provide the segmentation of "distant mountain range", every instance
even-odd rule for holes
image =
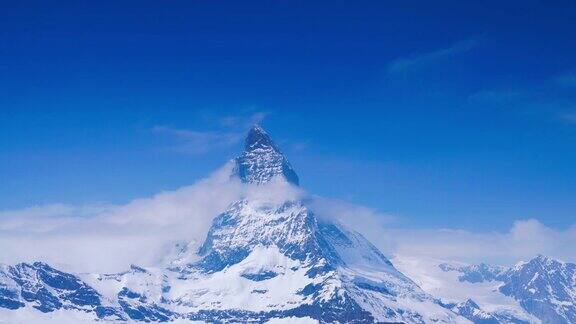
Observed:
[[[226,211],[215,217],[204,241],[198,248],[191,250],[185,245],[180,246],[176,257],[165,268],[146,268],[132,266],[124,272],[115,274],[73,274],[60,271],[45,263],[39,262],[0,266],[0,323],[6,314],[26,312],[25,318],[39,321],[53,312],[76,314],[83,321],[141,321],[145,322],[183,320],[210,322],[264,322],[275,319],[299,319],[312,322],[367,323],[535,323],[576,323],[576,266],[540,256],[512,268],[448,263],[435,264],[435,270],[450,277],[457,284],[481,287],[480,293],[487,287],[492,287],[491,294],[499,294],[516,306],[511,308],[485,307],[482,299],[472,292],[465,299],[455,300],[436,295],[419,282],[417,277],[410,278],[396,267],[373,245],[360,234],[338,223],[317,218],[305,201],[294,199],[276,201],[244,198],[231,204]],[[235,166],[231,176],[250,186],[265,186],[279,181],[291,187],[299,185],[299,178],[286,158],[261,127],[255,126],[248,132],[243,153],[234,160]]]
[[[459,281],[473,283],[497,282],[497,291],[501,294],[511,297],[516,300],[525,312],[539,319],[544,323],[576,323],[576,264],[562,262],[540,255],[527,262],[522,262],[511,268],[496,267],[483,264],[477,265],[455,267],[445,263],[438,266],[443,270],[457,272]],[[497,318],[499,314],[491,314]],[[476,305],[476,309],[480,308]]]

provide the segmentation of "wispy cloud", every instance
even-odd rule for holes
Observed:
[[[222,212],[234,201],[244,198],[277,204],[287,200],[304,199],[319,219],[336,220],[363,234],[382,250],[388,253],[469,262],[490,262],[509,264],[528,259],[539,253],[569,261],[576,261],[576,227],[560,230],[550,228],[533,219],[519,220],[506,232],[478,232],[453,229],[395,229],[390,227],[398,217],[380,213],[373,209],[339,200],[310,196],[299,188],[280,182],[262,186],[250,186],[230,177],[234,164],[230,163],[209,177],[194,184],[174,191],[160,193],[149,198],[137,199],[125,205],[81,207],[62,205],[37,206],[21,210],[0,212],[0,263],[13,263],[25,261],[45,261],[67,270],[79,271],[108,272],[122,271],[131,263],[146,266],[161,266],[176,253],[176,244],[197,248],[204,238],[213,218]]]
[[[172,259],[178,251],[177,246],[187,245],[195,250],[205,237],[214,217],[225,211],[232,202],[244,198],[268,204],[279,204],[287,200],[297,200],[302,198],[305,193],[299,188],[281,181],[271,182],[265,185],[256,185],[244,184],[232,177],[233,163],[229,162],[210,176],[191,185],[172,191],[162,192],[151,197],[136,199],[126,204],[105,208],[56,205],[39,206],[18,210],[0,212],[0,263],[12,264],[19,262],[45,261],[64,269],[82,272],[116,272],[125,270],[131,263],[146,266],[159,266]]]
[[[95,215],[111,211],[115,208],[115,206],[102,204],[96,205],[77,206],[65,204],[51,204],[43,205],[33,206],[17,210],[10,210],[0,211],[0,231],[7,230],[17,230],[26,226],[28,231],[35,232],[44,232],[52,230],[56,227],[65,225],[75,218],[89,218]]]
[[[389,224],[397,220],[397,216],[389,214],[382,213],[374,209],[365,206],[352,203],[339,199],[335,199],[315,196],[307,201],[308,205],[314,213],[319,219],[334,220],[362,233],[371,236],[377,236],[381,234],[383,229]]]
[[[467,52],[474,48],[478,45],[478,39],[469,39],[457,42],[446,48],[439,49],[429,52],[417,54],[403,58],[399,58],[391,62],[388,67],[388,73],[392,74],[412,71],[431,64],[443,59]]]
[[[212,219],[224,210],[233,201],[238,200],[243,191],[240,182],[231,180],[230,175],[232,165],[230,163],[209,177],[194,184],[174,191],[160,193],[151,197],[135,200],[127,204],[105,208],[74,206],[57,204],[53,205],[39,206],[18,210],[0,212],[0,263],[10,263],[40,261],[45,261],[63,268],[78,271],[115,272],[124,270],[130,263],[145,265],[157,265],[169,254],[176,243],[201,241],[205,235]]]
[[[522,260],[532,259],[536,254],[541,254],[571,262],[576,262],[576,251],[572,247],[576,245],[576,224],[566,229],[556,229],[548,227],[536,219],[522,219],[516,220],[508,231],[498,232],[479,232],[452,228],[436,229],[410,229],[394,228],[393,226],[399,218],[393,215],[381,213],[375,210],[359,205],[351,204],[340,200],[317,197],[308,204],[318,217],[334,219],[363,234],[379,248],[390,255],[396,254],[405,256],[422,257],[446,260],[476,263],[487,262],[506,265],[510,265]]]
[[[570,262],[576,262],[576,250],[572,248],[576,243],[576,224],[564,229],[556,229],[546,226],[536,219],[520,219],[515,221],[509,230],[500,232],[482,232],[450,228],[430,229],[394,228],[394,224],[398,217],[383,214],[369,208],[349,204],[336,200],[319,198],[311,206],[318,216],[332,218],[363,234],[380,249],[389,255],[395,255],[451,261],[457,261],[475,263],[485,262],[506,265],[512,265],[519,261],[530,259],[539,254]]]
[[[522,260],[530,259],[536,255],[541,254],[571,262],[576,261],[576,252],[572,247],[576,245],[576,226],[563,230],[549,228],[534,218],[525,220],[517,220],[508,232],[489,232],[485,233],[451,229],[427,230],[407,230],[387,231],[387,235],[382,235],[382,239],[376,238],[378,245],[395,254],[426,257],[438,259],[475,263],[482,262],[487,262],[505,265],[510,265]]]
[[[207,153],[211,151],[228,148],[237,145],[242,139],[247,128],[254,124],[259,123],[268,115],[264,112],[255,112],[248,115],[241,115],[233,116],[231,115],[220,117],[212,122],[217,126],[217,130],[208,131],[177,128],[164,125],[153,126],[152,131],[157,134],[168,136],[177,142],[171,148],[179,153],[199,155]]]
[[[235,145],[242,139],[242,134],[238,132],[197,131],[186,129],[179,129],[166,126],[154,126],[152,131],[159,134],[164,134],[172,137],[177,141],[176,150],[182,153],[195,154],[203,154],[213,150],[225,148]]]
[[[559,85],[567,87],[576,87],[576,71],[569,71],[558,75],[555,79],[555,80]]]
[[[246,116],[240,116],[238,115],[234,116],[230,115],[221,117],[219,120],[219,124],[225,127],[241,127],[243,128],[251,126],[251,125],[260,123],[268,116],[268,112],[255,112],[251,114]]]

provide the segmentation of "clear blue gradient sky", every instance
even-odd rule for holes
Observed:
[[[316,194],[345,199],[397,215],[402,226],[499,230],[508,228],[516,218],[535,218],[552,227],[564,228],[576,222],[576,8],[574,1],[552,0],[548,1],[311,1],[231,2],[213,1],[16,1],[0,3],[0,210],[52,203],[88,204],[101,202],[120,203],[192,183],[229,160],[241,149],[241,135],[251,122],[260,120],[280,145],[298,171],[303,186]]]

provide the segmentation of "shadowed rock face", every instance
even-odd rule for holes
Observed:
[[[14,266],[1,266],[0,271],[0,308],[17,309],[24,307],[28,304],[39,311],[45,313],[61,309],[79,310],[93,312],[99,317],[107,317],[111,319],[125,319],[121,310],[102,305],[101,295],[93,288],[74,275],[57,270],[42,262],[36,262],[32,264],[21,263]]]
[[[250,130],[246,138],[244,151],[239,157],[235,159],[236,164],[234,173],[245,183],[258,184],[263,184],[271,180],[276,177],[280,177],[292,184],[299,185],[299,178],[288,161],[273,142],[267,133],[259,126],[255,124]]]

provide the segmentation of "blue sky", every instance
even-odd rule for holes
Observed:
[[[576,36],[576,6],[571,0],[467,3],[460,1],[423,2],[360,1],[239,3],[175,1],[102,2],[96,7],[85,1],[50,3],[40,1],[2,2],[0,28],[0,210],[55,203],[86,204],[102,202],[120,203],[190,184],[214,170],[241,150],[241,135],[252,121],[260,121],[278,142],[299,173],[302,185],[314,193],[364,204],[398,216],[398,227],[449,227],[490,231],[509,228],[515,219],[536,218],[550,227],[563,228],[573,225],[576,213]]]

